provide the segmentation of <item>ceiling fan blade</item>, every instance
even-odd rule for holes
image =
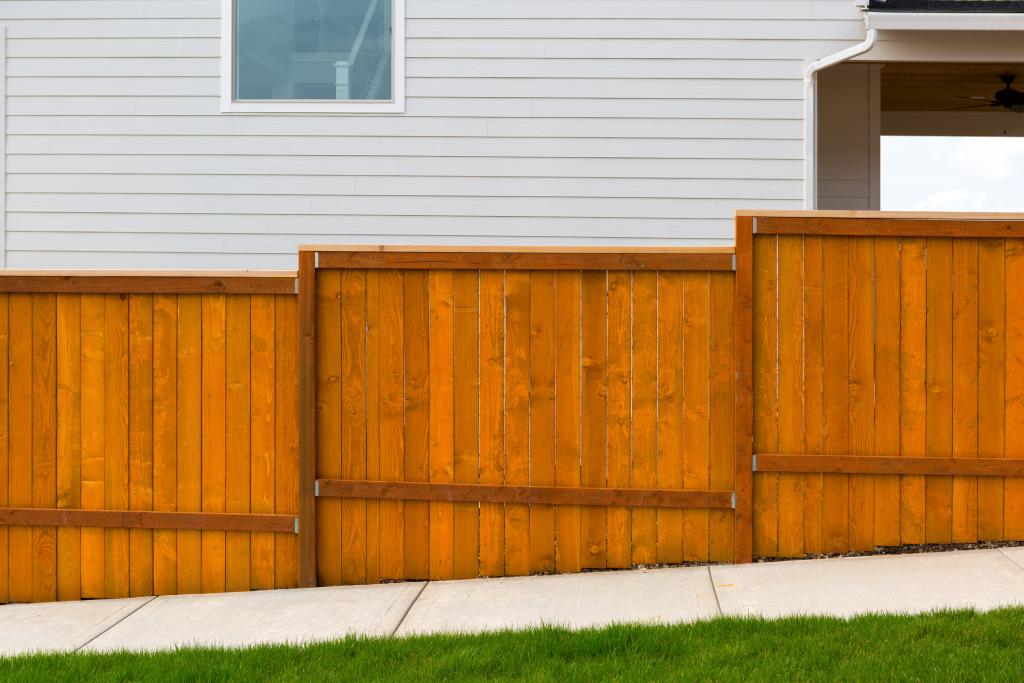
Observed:
[[[953,97],[958,99],[973,100],[984,101],[989,102],[992,100],[988,97],[976,96],[962,96],[958,95]]]
[[[997,102],[996,104],[983,104],[962,106],[956,108],[957,111],[964,110],[971,110],[985,108],[989,108],[999,106]]]

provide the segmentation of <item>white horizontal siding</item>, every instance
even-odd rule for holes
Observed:
[[[301,242],[492,243],[520,244],[721,243],[730,239],[735,208],[797,208],[802,203],[802,71],[804,63],[863,39],[863,26],[852,0],[407,0],[407,111],[404,115],[350,116],[227,115],[219,113],[219,0],[5,0],[0,3],[0,25],[7,26],[7,243],[9,267],[293,267],[295,245]]]

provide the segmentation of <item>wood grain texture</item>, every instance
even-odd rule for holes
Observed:
[[[515,251],[504,247],[497,251],[487,251],[476,248],[469,250],[457,250],[450,248],[427,250],[415,248],[399,251],[393,248],[383,251],[351,249],[343,251],[328,251],[318,248],[319,268],[361,269],[376,268],[429,270],[450,269],[483,270],[562,270],[585,271],[702,270],[733,271],[733,254],[731,249],[717,248],[705,250],[681,248],[620,248],[596,250],[548,251]]]

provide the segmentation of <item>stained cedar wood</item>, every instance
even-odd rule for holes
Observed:
[[[529,484],[535,486],[553,486],[555,482],[555,433],[556,377],[555,318],[556,312],[555,273],[551,271],[530,272],[530,349],[529,354],[530,449]],[[552,573],[555,568],[555,510],[538,504],[529,510],[529,570],[531,574]]]
[[[103,371],[104,365],[104,295],[84,294],[81,298],[81,428],[81,504],[83,508],[101,509],[105,507],[104,498],[103,412],[105,404]],[[95,528],[83,528],[81,532],[81,598],[104,598],[104,530]],[[17,337],[12,329],[12,361],[15,357]],[[12,295],[12,323],[15,317],[14,304],[20,296]],[[18,385],[14,384],[16,367],[11,368],[12,391]],[[17,403],[12,401],[11,409],[13,418]],[[14,438],[19,432],[12,434],[12,446],[16,443]]]
[[[177,511],[198,512],[202,510],[201,458],[202,454],[201,428],[202,382],[202,303],[200,295],[180,295],[178,299],[177,380]],[[189,530],[177,532],[177,590],[181,593],[200,593],[202,588],[201,535],[198,531]]]
[[[104,508],[109,509],[129,509],[129,437],[128,406],[129,400],[128,295],[106,294],[104,298],[104,401]],[[105,564],[104,587],[105,597],[127,597],[129,593],[129,532],[123,529],[106,529],[105,534]]]
[[[753,348],[753,448],[758,451],[770,451],[777,449],[778,433],[777,355],[778,345],[777,314],[778,263],[777,258],[777,239],[773,236],[755,236],[753,243]],[[778,551],[778,476],[771,473],[754,473],[753,478],[753,550],[754,556],[775,556]]]
[[[1019,304],[1024,298],[1024,241],[1016,239],[1005,242],[1006,330],[1005,438],[1006,454],[1024,453],[1024,308]],[[1004,534],[1006,538],[1015,539],[1024,537],[1024,479],[1012,477],[1005,480],[1004,487]]]
[[[260,514],[274,514],[275,494],[275,418],[274,411],[275,389],[275,299],[269,295],[253,295],[249,302],[249,335],[230,342],[245,346],[249,363],[250,403],[248,431],[250,436],[248,457],[238,465],[249,470],[248,511]],[[275,587],[275,567],[274,536],[264,533],[254,533],[249,542],[250,557],[245,559],[250,569],[250,587],[254,589],[270,589]]]
[[[657,348],[658,360],[657,473],[657,487],[663,489],[681,489],[683,485],[683,456],[681,446],[683,435],[683,309],[684,289],[682,273],[660,272],[658,276],[658,341]],[[666,509],[657,511],[657,563],[681,563],[683,558],[682,514],[679,510]]]
[[[687,490],[707,490],[709,486],[710,463],[709,458],[709,351],[710,282],[708,273],[685,273],[684,277],[683,374],[683,488]],[[683,512],[683,561],[703,562],[708,560],[708,511],[701,509],[690,509]]]
[[[804,270],[803,237],[786,236],[778,239],[778,279],[779,283],[778,304],[778,447],[786,452],[798,452],[802,449],[805,432],[804,363]],[[803,476],[786,474],[778,478],[778,509],[779,513],[778,554],[785,557],[799,557],[805,553]]]
[[[320,268],[359,269],[374,268],[432,270],[436,269],[549,270],[621,271],[636,270],[720,270],[733,271],[733,250],[726,248],[690,249],[674,249],[652,248],[646,249],[560,250],[518,250],[502,248],[498,251],[475,247],[470,249],[443,248],[433,249],[418,248],[377,250],[339,247],[337,251],[328,251],[329,247],[317,247]]]
[[[901,457],[920,457],[926,454],[926,284],[925,239],[902,239],[901,298],[901,395],[900,404],[901,426]],[[901,542],[906,544],[923,543],[925,536],[925,480],[923,476],[902,476],[900,489],[901,511]]]
[[[367,444],[366,401],[366,273],[362,271],[341,272],[341,371],[341,412],[332,419],[340,419],[341,426],[340,471],[342,477],[353,479],[365,478],[366,472]],[[341,501],[341,578],[343,583],[364,583],[366,578],[367,541],[366,534],[366,505],[364,501]]]
[[[9,411],[8,423],[13,426],[31,424],[32,390],[32,295],[11,295],[10,300]],[[32,506],[32,443],[30,430],[14,429],[10,436],[9,504],[13,506]],[[9,597],[12,602],[28,602],[32,600],[32,530],[27,528],[11,528],[9,532]],[[97,596],[102,596],[102,571],[103,543],[101,534],[98,544],[90,544],[85,550],[96,553],[100,559],[100,573],[98,583]],[[100,496],[98,502],[93,493],[83,496],[83,503],[102,507],[102,469],[99,470]],[[99,462],[102,468],[102,455]]]
[[[875,359],[874,240],[869,237],[848,240],[849,283],[848,288],[848,354],[849,450],[859,455],[873,455],[875,450]],[[874,548],[874,479],[864,475],[853,475],[848,478],[848,514],[849,546],[851,550],[862,551]]]
[[[454,441],[454,481],[460,483],[478,483],[479,435],[478,423],[480,411],[479,386],[480,351],[479,336],[479,285],[480,273],[472,271],[462,271],[454,274]],[[479,537],[478,507],[474,504],[461,503],[454,506],[454,578],[474,578],[478,577]]]
[[[177,509],[176,437],[177,309],[177,297],[173,295],[155,295],[153,301],[153,509],[159,511],[173,511]],[[174,530],[160,530],[153,533],[153,580],[154,592],[158,594],[177,593],[177,538]]]
[[[753,447],[753,269],[753,237],[754,219],[738,216],[736,221],[735,332],[736,381],[735,386],[735,483],[736,500],[735,519],[735,561],[739,563],[752,561],[753,545],[753,529],[752,525],[753,505],[752,459]]]
[[[379,282],[378,326],[380,387],[379,430],[380,478],[387,481],[401,481],[404,476],[404,402],[403,327],[402,273],[393,271],[380,271]],[[404,536],[404,504],[400,501],[382,501],[380,505],[380,576],[384,579],[397,580],[403,578]]]
[[[978,456],[984,458],[1005,458],[1004,437],[1004,404],[1006,343],[1006,296],[1004,264],[1004,240],[979,240],[978,293],[978,386],[982,388],[978,397]],[[998,478],[986,478],[978,480],[978,539],[984,541],[1001,540],[1003,536],[1003,507],[1004,481]]]
[[[822,238],[808,236],[803,239],[804,286],[803,290],[804,320],[804,431],[802,449],[804,453],[823,452],[823,374],[824,370],[823,327],[824,312],[823,285]],[[823,477],[819,474],[805,474],[803,478],[804,513],[804,552],[811,554],[821,553],[823,546],[822,524],[823,502]]]
[[[303,587],[315,586],[317,577],[316,522],[316,502],[312,493],[313,480],[315,479],[318,453],[317,436],[317,333],[316,254],[309,252],[299,253],[298,303],[295,314],[298,324],[298,424],[298,498],[296,502],[300,518],[298,584]],[[278,421],[282,417],[285,404],[278,401]],[[279,334],[283,334],[283,320],[278,325]],[[279,342],[277,351],[281,360],[282,347]],[[283,310],[279,301],[278,314]],[[282,377],[279,364],[278,378]],[[279,431],[278,445],[282,444]]]
[[[735,477],[735,360],[734,347],[735,312],[734,308],[735,288],[734,276],[727,273],[711,273],[710,292],[711,300],[709,333],[711,338],[709,400],[710,457],[711,461],[709,487],[713,490],[732,490]],[[734,511],[728,510],[712,509],[709,516],[709,559],[713,562],[731,562],[734,558]]]
[[[530,447],[530,406],[529,402],[530,358],[530,273],[508,271],[505,275],[505,340],[506,345],[505,422],[506,463],[505,482],[511,485],[529,485]],[[505,509],[505,573],[510,576],[529,574],[529,509],[524,505],[507,505]]]
[[[940,476],[989,477],[1024,476],[1024,458],[967,458],[938,455],[926,457],[887,457],[879,456],[800,454],[756,454],[757,471],[782,472],[800,472],[922,475]]]
[[[606,272],[583,272],[582,277],[581,351],[582,377],[582,429],[581,484],[586,487],[606,487],[607,423],[607,321],[608,305]],[[581,568],[605,568],[607,563],[607,511],[590,508],[581,511]]]
[[[10,442],[11,436],[8,418],[9,412],[9,364],[10,360],[9,349],[9,295],[0,294],[0,506],[8,505],[10,470]],[[7,527],[0,527],[0,603],[9,602],[9,535]]]
[[[453,484],[410,482],[377,482],[361,480],[322,480],[318,481],[320,497],[399,499],[403,500],[501,503],[519,505],[574,505],[597,507],[649,507],[687,509],[732,509],[732,491],[694,491],[653,489],[521,486],[515,485]]]
[[[581,377],[580,336],[581,314],[581,277],[579,272],[560,271],[556,273],[556,293],[555,340],[556,368],[555,485],[562,487],[580,487],[581,425]],[[580,508],[576,506],[561,506],[555,510],[556,520],[556,568],[558,572],[573,572],[581,570]]]
[[[874,454],[891,458],[900,454],[900,239],[876,238],[874,242],[875,256],[874,304],[875,310],[875,379]],[[873,546],[894,546],[900,544],[900,511],[899,476],[874,476],[874,521]]]
[[[365,317],[366,370],[365,437],[366,442],[365,463],[365,479],[380,480],[379,426],[380,422],[380,348],[379,299],[380,270],[366,272]],[[366,540],[365,579],[368,584],[380,583],[380,501],[368,501],[366,507],[366,519],[365,532]]]
[[[849,270],[848,255],[849,239],[840,237],[828,237],[823,240],[823,290],[824,294],[823,337],[824,365],[823,374],[824,396],[824,448],[826,453],[848,453],[849,441],[849,341],[848,298]],[[848,506],[848,477],[844,475],[826,475],[823,479],[823,515],[822,519],[823,551],[831,553],[847,551],[849,547]]]
[[[411,271],[403,273],[404,298],[405,400],[405,455],[404,472],[407,482],[428,482],[429,420],[428,409],[430,398],[428,355],[428,275],[426,271]],[[426,579],[429,575],[429,526],[428,505],[423,502],[406,502],[404,525],[405,579]]]
[[[952,240],[945,238],[928,238],[927,245],[926,371],[928,391],[926,405],[926,455],[935,457],[952,452],[953,442],[953,361],[952,338],[953,327],[952,276]],[[925,543],[947,543],[951,541],[952,527],[951,509],[952,481],[944,477],[932,477],[925,481]]]
[[[228,296],[226,300],[225,325],[225,421],[217,428],[225,433],[225,512],[246,513],[250,511],[251,489],[251,375],[250,348],[252,337],[250,296]],[[251,541],[249,534],[242,532],[228,532],[225,538],[225,588],[229,591],[248,591],[252,584],[250,563]]]
[[[481,271],[480,276],[480,320],[479,324],[480,344],[480,473],[479,480],[481,484],[500,485],[504,483],[505,453],[505,417],[504,402],[505,380],[505,338],[504,272],[499,271]],[[480,546],[479,572],[483,576],[500,576],[504,574],[505,514],[503,504],[485,504],[480,505],[479,522]]]
[[[32,482],[31,487],[32,505],[38,507],[56,507],[56,297],[48,294],[33,294],[32,299],[32,416],[31,423],[32,445]],[[32,529],[32,601],[53,601],[57,597],[56,574],[57,555],[55,528],[48,526],[37,526]]]
[[[316,441],[317,445],[315,477],[342,477],[342,353],[341,310],[341,275],[339,271],[321,270],[316,272],[317,377],[316,386]],[[317,500],[316,531],[317,582],[321,585],[339,585],[342,581],[342,501]]]
[[[152,295],[129,295],[129,462],[129,507],[133,510],[152,510],[153,506],[153,302]],[[153,533],[147,530],[131,530],[129,534],[129,589],[132,596],[153,595]]]
[[[57,356],[57,508],[81,509],[81,297],[77,295],[64,295],[57,298],[57,324],[56,328]],[[57,600],[79,599],[81,595],[81,528],[57,528]],[[0,327],[4,336],[0,347],[0,358],[6,360],[6,329],[7,315],[6,297],[0,297]],[[0,540],[0,603],[6,586],[3,575],[6,568],[6,552]],[[0,508],[5,504],[6,484],[6,461],[0,453],[0,467],[4,470],[0,478]],[[6,405],[6,372],[0,388]],[[7,427],[6,419],[1,418],[3,429]],[[5,404],[0,414],[6,417]],[[6,444],[6,437],[1,440]]]
[[[220,293],[229,294],[295,294],[295,272],[236,273],[173,271],[70,271],[66,272],[5,270],[0,272],[0,292],[19,293],[59,293],[82,294],[86,293],[131,294]]]
[[[235,513],[211,513],[121,510],[75,510],[56,508],[24,508],[6,507],[0,509],[0,525],[15,527],[31,526],[90,527],[113,529],[208,530],[229,531],[258,531],[294,534],[295,515]]]
[[[957,458],[977,458],[978,454],[978,289],[978,240],[958,239],[953,242],[953,383],[953,455]],[[977,479],[970,477],[955,477],[952,482],[952,542],[970,543],[977,541]]]
[[[940,220],[908,217],[892,220],[874,218],[809,216],[805,217],[790,217],[758,216],[757,221],[757,234],[789,234],[861,237],[961,237],[982,238],[1024,238],[1024,221],[1008,219],[973,220],[961,219]]]
[[[658,273],[640,272],[633,275],[632,309],[632,434],[632,467],[630,485],[634,488],[654,488],[657,484],[657,426],[658,404],[657,386],[658,378]],[[632,563],[645,565],[657,563],[657,510],[653,509],[632,510]]]
[[[299,393],[300,377],[315,369],[309,367],[309,362],[315,362],[315,351],[310,343],[300,352],[300,326],[298,301],[292,296],[276,296],[275,301],[275,441],[274,445],[275,489],[275,512],[299,515],[299,537],[275,535],[275,588],[289,588],[307,584],[316,578],[304,576],[303,572],[315,573],[315,557],[307,558],[308,553],[315,550],[311,543],[315,540],[315,518],[312,492],[315,462],[300,454],[301,430],[301,420],[313,417],[314,413],[307,409],[309,396]],[[299,354],[307,349],[312,355],[300,364]],[[310,334],[306,342],[315,341],[314,330],[307,330]],[[313,441],[311,453],[315,454],[315,433]],[[314,379],[310,376],[305,379],[311,383]]]
[[[454,373],[453,339],[454,331],[454,284],[453,271],[430,272],[428,288],[428,369],[430,400],[428,404],[429,440],[427,471],[429,482],[452,483],[454,471],[454,429],[453,406],[455,398],[453,389]],[[448,502],[431,502],[429,506],[429,579],[453,579],[454,545],[454,508]]]
[[[607,412],[606,481],[609,488],[628,488],[630,478],[631,404],[630,360],[631,356],[631,273],[623,271],[610,271],[608,275],[607,312],[607,379],[606,398]],[[630,546],[631,524],[631,511],[618,507],[610,507],[607,512],[607,567],[626,568],[631,566]]]
[[[204,295],[202,302],[202,371],[201,434],[202,512],[224,512],[226,505],[226,435],[224,429],[226,418],[226,301],[223,295]],[[226,538],[223,531],[202,531],[201,572],[202,592],[224,592],[226,578]]]

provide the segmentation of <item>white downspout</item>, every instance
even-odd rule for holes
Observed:
[[[817,209],[817,153],[818,131],[817,106],[817,75],[819,71],[858,56],[873,48],[877,39],[877,29],[868,28],[865,40],[856,45],[813,62],[806,67],[804,74],[804,204],[806,209]]]

